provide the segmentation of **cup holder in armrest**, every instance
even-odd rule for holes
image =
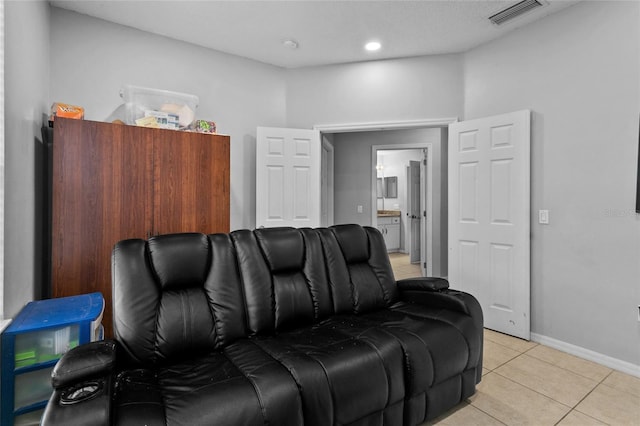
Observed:
[[[104,386],[103,381],[86,381],[88,382],[79,383],[61,391],[60,402],[63,405],[70,405],[75,404],[89,400],[101,394]]]

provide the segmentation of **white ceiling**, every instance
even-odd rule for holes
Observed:
[[[546,5],[501,26],[495,26],[486,19],[496,12],[519,1],[485,0],[357,1],[314,1],[308,0],[286,1],[251,1],[133,0],[89,1],[51,0],[52,5],[146,31],[285,68],[292,68],[392,58],[463,52],[572,5],[580,0],[546,0]],[[371,39],[382,42],[382,49],[374,53],[366,52],[362,46]],[[285,47],[282,42],[288,39],[294,39],[300,46],[296,49]]]

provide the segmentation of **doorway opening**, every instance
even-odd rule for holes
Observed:
[[[390,145],[372,145],[372,175],[376,182],[371,220],[372,226],[377,227],[383,235],[389,253],[402,253],[405,257],[395,254],[392,260],[398,264],[402,271],[418,271],[417,276],[433,276],[433,252],[441,249],[433,247],[433,143],[401,143]],[[409,265],[418,265],[417,270]]]
[[[333,221],[328,221],[327,226],[342,223],[355,223],[367,226],[377,226],[377,176],[375,172],[376,159],[372,150],[372,145],[399,147],[403,144],[410,144],[409,148],[424,149],[426,144],[432,143],[434,165],[430,168],[436,175],[426,183],[436,186],[431,192],[434,196],[432,206],[434,214],[426,219],[431,219],[433,228],[429,234],[422,233],[425,241],[431,236],[430,249],[432,266],[428,275],[447,278],[447,151],[448,125],[458,120],[455,118],[445,118],[390,122],[359,123],[332,125],[317,125],[313,128],[321,132],[323,143],[329,143],[333,148],[334,174],[333,191],[321,192],[332,194],[334,216]],[[385,209],[394,205],[385,200]],[[406,218],[406,210],[400,213]],[[402,228],[401,233],[407,231]]]

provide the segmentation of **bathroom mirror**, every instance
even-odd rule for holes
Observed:
[[[385,177],[384,179],[384,183],[383,196],[386,198],[396,198],[398,197],[397,192],[397,176],[393,176],[389,177]]]

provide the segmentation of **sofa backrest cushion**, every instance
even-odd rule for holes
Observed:
[[[377,229],[355,225],[338,225],[333,227],[312,229],[278,228],[234,231],[230,234],[171,234],[154,237],[149,240],[126,240],[116,244],[113,254],[114,333],[135,362],[162,363],[223,347],[242,337],[258,334],[268,334],[314,323],[335,314],[361,313],[389,306],[400,300],[382,236]]]
[[[179,291],[184,289],[201,287],[208,273],[210,252],[208,239],[203,235],[197,234],[185,235],[176,234],[149,239],[148,244],[148,252],[150,263],[155,273],[157,283],[164,292]]]
[[[254,334],[269,334],[273,332],[310,324],[333,313],[321,243],[317,234],[309,229],[281,228],[266,228],[253,231],[244,230],[232,232],[232,238],[236,247],[246,301],[249,331]]]
[[[379,230],[371,227],[363,227],[359,225],[337,225],[325,230],[320,230],[328,266],[328,273],[333,294],[336,313],[347,313],[351,303],[351,309],[357,313],[361,313],[389,306],[399,300],[398,292],[383,238]],[[342,253],[342,259],[337,254],[338,252]]]
[[[354,312],[354,305],[353,292],[347,264],[341,248],[332,230],[328,228],[318,228],[316,231],[320,237],[322,243],[324,255],[327,266],[327,273],[328,283],[331,290],[333,309],[335,314],[349,314]]]
[[[276,273],[282,273],[302,270],[304,266],[305,250],[303,238],[301,234],[297,229],[291,228],[269,228],[267,229],[258,229],[254,233],[271,272]]]
[[[156,364],[168,362],[182,357],[214,350],[246,335],[244,319],[244,306],[233,246],[228,235],[220,234],[209,236],[201,234],[173,234],[154,237],[147,242],[142,240],[124,240],[115,245],[112,259],[114,315],[114,333],[134,362]]]

